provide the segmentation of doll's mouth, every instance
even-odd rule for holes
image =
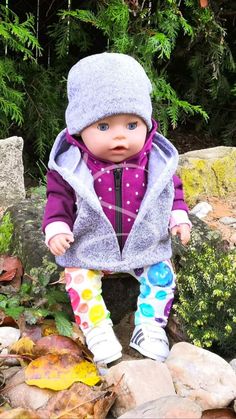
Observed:
[[[126,151],[127,149],[127,147],[123,146],[118,146],[114,147],[111,151],[116,151],[114,152],[118,151],[116,152],[122,151]]]

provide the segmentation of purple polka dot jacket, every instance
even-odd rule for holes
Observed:
[[[74,235],[75,241],[64,255],[56,258],[58,264],[64,267],[81,267],[89,269],[99,269],[117,272],[123,272],[155,263],[167,259],[171,256],[171,243],[169,231],[170,212],[177,209],[188,211],[188,207],[184,201],[181,181],[175,174],[178,162],[178,153],[174,146],[165,138],[156,132],[157,124],[153,120],[153,127],[141,151],[120,164],[98,159],[92,155],[81,140],[70,135],[66,129],[59,134],[54,144],[50,155],[47,188],[47,201],[45,209],[43,224],[43,231],[51,223],[61,222],[66,223]]]

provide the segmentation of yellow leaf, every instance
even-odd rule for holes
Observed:
[[[21,355],[32,356],[33,354],[33,348],[35,344],[29,337],[22,337],[16,342],[12,345],[10,349],[10,353],[18,354]]]
[[[81,382],[90,386],[97,384],[100,380],[95,364],[91,363],[76,356],[68,354],[48,354],[33,361],[28,365],[25,371],[25,382],[29,385],[34,385],[42,388],[46,388],[58,391],[69,388],[74,382]]]

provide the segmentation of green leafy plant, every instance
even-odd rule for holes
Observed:
[[[3,216],[0,222],[0,254],[4,254],[8,252],[9,250],[10,245],[14,227],[13,226],[11,219],[10,213],[8,212],[6,212]]]
[[[69,299],[64,289],[64,287],[59,284],[54,284],[50,285],[50,282],[57,271],[57,265],[44,258],[40,267],[31,269],[30,274],[24,274],[23,284],[21,286],[20,290],[17,294],[13,295],[11,290],[11,298],[7,295],[1,294],[0,299],[0,308],[8,315],[17,320],[22,315],[28,324],[35,324],[42,321],[45,317],[54,318],[58,332],[62,335],[67,336],[71,336],[72,332],[72,326],[69,309],[70,305]]]
[[[221,250],[216,246],[209,243],[202,245],[201,251],[192,246],[186,255],[183,266],[178,273],[178,297],[177,302],[173,305],[175,310],[183,323],[187,335],[192,343],[198,346],[211,349],[221,353],[229,355],[235,350],[236,328],[236,290],[235,286],[236,270],[236,255],[235,251],[225,252]]]
[[[21,126],[23,122],[24,94],[22,90],[24,83],[24,77],[20,73],[18,68],[17,59],[12,58],[10,54],[16,54],[25,60],[35,60],[34,56],[34,52],[40,55],[41,49],[37,40],[34,34],[34,16],[29,14],[27,16],[26,21],[20,22],[19,17],[10,9],[0,4],[0,43],[2,48],[3,54],[0,54],[0,108],[1,112],[0,133],[6,135],[9,131],[12,124],[15,124]]]
[[[23,63],[20,67],[20,71],[24,76],[24,88],[23,88],[25,103],[23,114],[24,120],[24,138],[25,144],[29,152],[31,151],[41,161],[49,151],[58,133],[63,128],[65,107],[62,103],[66,103],[66,95],[65,82],[62,77],[50,68],[46,69],[41,65],[34,63]],[[38,175],[41,175],[40,170]]]

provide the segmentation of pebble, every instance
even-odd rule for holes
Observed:
[[[201,202],[194,206],[194,207],[190,212],[190,214],[192,214],[196,216],[201,219],[202,218],[204,218],[209,212],[213,211],[213,207],[207,202]]]
[[[226,217],[222,217],[218,220],[222,223],[226,225],[229,225],[236,224],[236,218],[234,217],[230,217],[224,216]]]

